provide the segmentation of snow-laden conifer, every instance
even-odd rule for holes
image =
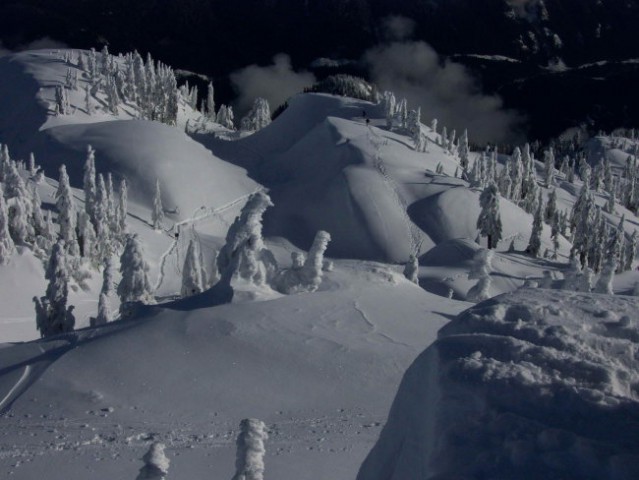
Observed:
[[[324,231],[318,231],[307,256],[297,252],[293,252],[292,257],[293,264],[291,268],[282,271],[278,273],[273,282],[273,287],[282,293],[287,294],[306,292],[315,292],[319,287],[323,278],[324,266],[324,254],[330,240],[330,234]]]
[[[216,121],[216,108],[214,94],[214,87],[212,83],[209,83],[207,87],[206,109],[207,117],[212,121]]]
[[[69,182],[69,178],[64,163],[59,170],[60,174],[58,188],[55,196],[56,200],[56,207],[58,211],[58,221],[60,228],[60,237],[65,243],[68,253],[74,256],[79,255],[79,249],[77,241],[76,230],[77,215],[76,211],[75,200],[73,196]]]
[[[165,454],[165,444],[158,442],[154,442],[142,459],[145,464],[140,470],[136,480],[164,480],[167,478],[170,461]]]
[[[102,292],[99,297],[98,306],[98,310],[96,318],[91,318],[91,326],[97,326],[104,325],[112,321],[112,315],[107,295]]]
[[[15,250],[15,245],[9,231],[8,216],[8,212],[2,188],[2,184],[0,184],[0,264],[7,264]]]
[[[604,264],[602,271],[599,277],[595,286],[595,292],[597,293],[613,295],[613,282],[617,265],[617,261],[614,256],[610,256]]]
[[[265,467],[264,463],[265,449],[264,443],[268,438],[266,426],[262,421],[255,419],[243,419],[240,424],[240,431],[236,443],[237,448],[236,453],[236,472],[232,480],[263,480]]]
[[[552,189],[549,193],[546,206],[544,210],[544,221],[551,225],[557,211],[557,197],[556,190]]]
[[[627,242],[626,247],[625,261],[624,270],[628,271],[632,270],[636,255],[637,246],[638,240],[638,235],[636,229],[631,236],[630,240]]]
[[[73,331],[75,324],[75,319],[72,313],[74,306],[67,307],[69,273],[67,265],[64,243],[61,239],[53,246],[49,260],[45,276],[48,282],[45,296],[40,298],[34,297],[34,301],[36,308],[36,318],[37,328],[43,338],[61,333]]]
[[[225,243],[218,255],[217,262],[220,276],[225,277],[228,269],[234,269],[233,274],[258,285],[264,284],[270,271],[275,267],[275,261],[271,253],[265,249],[262,236],[262,217],[266,209],[273,205],[268,195],[260,191],[251,196],[234,222],[228,230]]]
[[[469,146],[468,131],[465,129],[459,140],[459,148],[458,150],[460,166],[465,173],[468,169],[469,163],[469,157],[470,151]]]
[[[499,207],[499,195],[497,187],[492,181],[483,191],[480,196],[480,203],[481,211],[477,221],[477,226],[481,235],[487,237],[488,249],[495,248],[502,237],[502,225]]]
[[[125,178],[122,178],[120,182],[119,192],[118,199],[118,208],[119,232],[121,235],[127,233],[127,228],[128,204],[128,188],[127,183]]]
[[[540,198],[537,209],[534,215],[533,224],[531,234],[528,245],[526,249],[527,252],[534,257],[538,257],[540,253],[541,245],[541,236],[543,229],[543,216],[542,211],[543,207],[543,203]]]
[[[563,290],[571,291],[575,291],[578,289],[580,282],[580,278],[582,274],[582,265],[580,261],[576,256],[572,256],[569,263],[568,267],[564,273],[564,280],[562,286]]]
[[[483,301],[490,297],[490,291],[491,279],[490,274],[492,270],[492,265],[493,251],[486,249],[479,249],[476,253],[473,259],[472,266],[468,276],[469,280],[478,280],[477,284],[470,289],[467,294],[467,299],[471,301]]]
[[[218,111],[216,118],[216,123],[217,123],[230,130],[235,130],[234,119],[234,115],[233,110],[231,106],[221,105]]]
[[[593,269],[588,266],[585,266],[582,271],[581,275],[579,277],[579,282],[577,287],[577,291],[582,292],[589,293],[592,291],[592,287],[594,275]]]
[[[257,131],[267,126],[271,123],[271,115],[269,103],[266,99],[258,97],[255,100],[252,108],[246,116],[242,120],[241,124],[244,131]]]
[[[553,185],[553,181],[555,169],[555,158],[554,151],[551,147],[544,153],[544,175],[545,185],[548,189]]]
[[[147,303],[152,301],[152,289],[148,277],[149,267],[144,258],[143,250],[137,235],[128,235],[124,250],[120,258],[120,272],[122,277],[117,289],[121,303],[132,302],[138,302]]]
[[[80,255],[92,261],[96,260],[96,241],[97,239],[95,230],[87,212],[81,211],[78,215],[78,241],[80,249]]]
[[[404,277],[413,283],[419,284],[419,276],[418,278],[419,267],[418,260],[416,255],[411,254],[408,261],[405,265],[403,271]]]
[[[182,280],[181,293],[183,297],[194,295],[202,292],[203,290],[202,265],[200,263],[200,257],[196,243],[192,238],[189,243],[182,271]]]
[[[85,197],[85,210],[89,215],[92,221],[94,221],[94,206],[96,198],[96,175],[95,156],[95,152],[90,144],[87,148],[87,157],[84,165],[83,186]]]
[[[114,292],[114,266],[113,261],[111,257],[107,257],[104,261],[103,268],[103,277],[101,290],[101,294],[104,294],[108,296],[112,295]]]

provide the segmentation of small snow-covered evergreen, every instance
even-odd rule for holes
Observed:
[[[488,249],[495,248],[502,237],[502,225],[499,207],[499,195],[497,187],[492,181],[483,191],[480,196],[480,201],[481,211],[477,221],[477,226],[481,235],[487,237]]]
[[[91,319],[91,326],[98,326],[106,324],[112,320],[112,316],[109,304],[107,295],[105,293],[101,293],[99,297],[98,306],[98,310],[97,317]]]
[[[15,245],[9,231],[8,217],[8,213],[2,187],[0,183],[0,264],[5,264],[9,262],[9,260],[15,251]]]
[[[540,201],[534,215],[533,223],[530,240],[526,249],[527,252],[534,257],[538,257],[540,253],[541,247],[541,235],[543,231],[542,211],[543,205],[541,201]]]
[[[70,255],[75,256],[79,255],[79,249],[76,232],[77,216],[75,202],[71,189],[68,175],[64,163],[60,168],[60,174],[57,192],[55,196],[58,213],[59,232],[61,240],[64,240],[67,251]]]
[[[269,103],[266,99],[258,97],[255,100],[252,108],[246,116],[241,121],[242,130],[247,131],[258,131],[267,126],[271,123],[271,115]]]
[[[36,309],[36,322],[37,328],[43,338],[62,333],[73,331],[75,324],[75,318],[72,313],[74,306],[67,306],[69,274],[63,239],[53,245],[45,276],[48,282],[45,296],[40,298],[33,297]]]
[[[231,480],[263,480],[265,467],[264,463],[265,449],[264,443],[268,438],[266,426],[262,421],[255,419],[243,419],[240,424],[240,432],[237,438],[236,444],[237,448],[236,455],[236,473]]]
[[[170,461],[166,456],[165,451],[165,444],[158,442],[154,442],[142,458],[145,464],[140,470],[136,480],[164,480],[167,478]]]
[[[203,290],[202,265],[200,263],[200,257],[196,243],[192,238],[189,243],[182,271],[182,280],[181,293],[183,297],[194,295],[202,292]]]
[[[492,270],[492,265],[493,251],[486,249],[479,249],[476,253],[473,259],[471,270],[468,275],[469,280],[475,279],[479,281],[467,292],[467,299],[471,301],[482,301],[490,298],[490,291],[491,279],[490,274]]]
[[[595,293],[607,294],[612,295],[613,293],[613,282],[617,265],[617,261],[614,256],[610,256],[604,264],[603,269],[599,277],[595,286]]]
[[[137,302],[148,303],[152,301],[152,289],[148,277],[149,267],[145,260],[142,247],[137,235],[132,234],[128,236],[125,247],[120,259],[120,272],[122,277],[117,289],[117,293],[120,298],[121,303],[132,302]]]
[[[406,279],[407,279],[413,283],[419,284],[419,276],[418,278],[419,266],[417,256],[413,254],[411,254],[409,259],[406,263],[404,267],[403,273]]]
[[[221,277],[228,277],[227,270],[232,269],[232,274],[258,285],[264,285],[268,277],[275,272],[276,264],[273,254],[264,247],[262,235],[262,217],[266,209],[273,205],[269,196],[265,193],[260,191],[251,195],[241,212],[228,230],[225,244],[220,251],[217,258],[218,269]]]

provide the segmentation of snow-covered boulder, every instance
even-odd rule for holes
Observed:
[[[438,340],[419,357],[406,373],[379,440],[362,466],[357,480],[406,480],[452,478],[501,478],[534,479],[546,478],[621,479],[639,478],[639,389],[639,325],[636,314],[639,303],[635,298],[532,289],[523,289],[482,303],[464,312],[440,331]]]

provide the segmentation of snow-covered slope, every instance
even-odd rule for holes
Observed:
[[[358,480],[408,480],[428,478],[502,478],[535,479],[545,478],[630,479],[639,476],[639,438],[636,433],[639,416],[637,325],[636,311],[639,305],[635,298],[577,294],[540,289],[523,289],[482,303],[463,313],[440,331],[438,340],[421,355],[406,373],[379,441],[360,470]]]
[[[0,446],[8,454],[0,459],[0,474],[22,479],[41,478],[45,471],[51,480],[86,478],[87,471],[96,479],[133,477],[148,436],[166,441],[173,453],[171,475],[182,478],[231,478],[233,470],[235,428],[242,417],[253,416],[266,420],[271,433],[266,460],[270,477],[316,480],[351,479],[373,441],[403,371],[421,349],[435,339],[436,333],[449,317],[464,308],[464,304],[427,294],[382,264],[340,261],[319,293],[288,296],[277,300],[206,307],[206,296],[146,309],[135,319],[52,339],[0,349],[0,407],[6,414],[0,421]],[[50,472],[50,464],[65,461],[64,469]]]
[[[82,259],[77,264],[92,271],[83,288],[72,280],[69,303],[75,306],[77,332],[25,343],[0,344],[0,475],[23,479],[134,478],[139,459],[152,439],[166,442],[173,477],[186,478],[232,478],[236,426],[243,417],[258,417],[269,424],[268,476],[285,480],[352,480],[379,433],[401,375],[418,354],[436,339],[438,330],[471,304],[464,302],[476,281],[468,279],[473,259],[482,248],[476,241],[480,190],[457,176],[459,157],[431,127],[420,126],[429,143],[425,152],[416,151],[407,128],[387,128],[382,105],[322,94],[299,94],[273,123],[254,134],[230,132],[204,119],[180,96],[177,127],[139,118],[142,107],[130,102],[107,108],[102,86],[91,93],[92,115],[83,112],[85,77],[66,51],[28,52],[0,59],[0,114],[0,142],[9,145],[12,159],[26,158],[31,150],[47,175],[36,186],[44,208],[55,211],[57,165],[67,164],[78,209],[85,209],[81,178],[87,145],[95,147],[97,168],[129,181],[128,231],[137,234],[147,261],[156,304],[141,307],[131,318],[85,329],[96,310],[102,272]],[[630,465],[604,431],[553,424],[566,411],[566,399],[578,401],[577,421],[592,413],[616,425],[620,403],[630,404],[628,416],[634,422],[634,321],[625,319],[635,301],[521,289],[468,312],[443,329],[440,340],[409,371],[383,436],[361,472],[378,479],[406,480],[431,470],[442,474],[488,472],[484,458],[506,458],[495,472],[506,475],[532,463],[540,473],[592,456],[596,475],[624,478]],[[275,260],[265,282],[291,269],[292,255],[308,249],[318,230],[325,230],[332,238],[327,255],[336,265],[317,263],[322,278],[315,293],[281,295],[276,286],[234,278],[232,303],[222,304],[216,287],[190,299],[179,299],[185,257],[191,239],[201,248],[207,275],[213,279],[215,260],[231,223],[251,193],[267,189],[275,205],[265,212],[263,240],[254,215],[249,245],[269,248]],[[486,295],[495,296],[536,280],[555,287],[561,285],[571,244],[560,234],[556,259],[548,258],[553,249],[549,225],[542,226],[540,259],[526,253],[533,218],[514,202],[500,198],[503,238],[497,245]],[[25,248],[0,267],[0,341],[28,340],[36,337],[32,296],[44,294],[42,261]],[[558,210],[570,212],[583,184],[555,171]],[[55,115],[55,87],[67,82],[67,69],[78,70],[78,87],[69,87],[69,112]],[[504,170],[506,156],[470,154],[470,161],[496,177]],[[150,224],[155,179],[160,182],[166,219],[160,230]],[[619,205],[602,217],[613,226],[625,214],[628,237],[639,223],[634,213]],[[542,435],[537,446],[504,437],[501,427]],[[417,286],[399,273],[411,254],[419,254]],[[618,157],[632,147],[602,136],[601,153]],[[629,271],[616,278],[615,291],[629,294],[635,286],[638,273]],[[435,435],[442,442],[436,462],[422,459]],[[459,463],[465,450],[454,440],[461,437],[473,457],[479,443],[487,454]],[[543,174],[542,162],[527,162],[530,176]],[[537,432],[529,418],[555,425]],[[467,417],[490,429],[465,429]],[[533,417],[528,401],[539,403],[539,417]],[[607,201],[606,193],[593,194],[599,207]],[[449,465],[464,465],[469,471],[457,472]],[[538,185],[545,200],[551,189]],[[486,185],[486,178],[475,178],[474,185]],[[537,462],[538,451],[551,452]],[[114,312],[120,301],[111,297]]]
[[[43,50],[26,52],[0,58],[0,97],[7,100],[0,103],[0,142],[9,144],[13,158],[26,159],[31,151],[48,176],[56,178],[59,165],[66,163],[73,186],[80,186],[87,146],[91,144],[96,151],[96,163],[98,171],[126,177],[130,185],[130,199],[150,209],[156,179],[160,180],[165,208],[169,210],[179,209],[176,219],[187,219],[199,207],[216,208],[255,191],[261,187],[248,178],[245,171],[222,161],[178,129],[156,122],[135,119],[139,115],[136,104],[122,104],[116,117],[108,111],[101,91],[92,97],[94,112],[87,116],[84,106],[84,89],[88,82],[77,65],[68,63],[64,57],[69,51]],[[64,85],[67,69],[79,75],[78,87],[68,94],[72,114],[54,116],[55,85]],[[181,102],[178,117],[179,126],[199,115]]]

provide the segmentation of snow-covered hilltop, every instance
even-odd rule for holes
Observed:
[[[575,141],[557,142],[552,148],[526,144],[504,151],[472,148],[472,132],[453,132],[401,98],[340,79],[340,87],[372,101],[321,93],[298,94],[271,120],[269,103],[258,98],[248,116],[235,122],[232,107],[217,105],[212,84],[199,106],[195,89],[177,85],[172,69],[135,54],[120,56],[76,50],[45,50],[0,57],[0,343],[0,391],[0,473],[28,479],[133,478],[136,472],[169,472],[177,478],[231,478],[234,470],[266,467],[266,478],[305,480],[352,480],[378,438],[405,369],[426,349],[405,377],[386,426],[359,473],[362,480],[423,478],[424,473],[520,475],[580,473],[569,465],[590,457],[592,478],[632,478],[637,446],[631,433],[612,439],[606,422],[634,421],[637,404],[634,299],[613,296],[637,293],[638,140],[635,131],[596,137],[582,145]],[[477,461],[459,461],[466,452],[454,439],[463,438]],[[469,310],[472,303],[505,294]],[[582,426],[590,415],[603,421]],[[508,439],[511,426],[522,435]]]

